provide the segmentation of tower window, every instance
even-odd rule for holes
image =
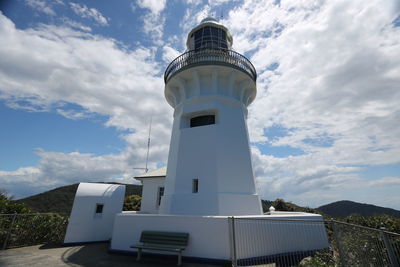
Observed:
[[[190,127],[195,127],[207,125],[215,124],[215,115],[205,115],[196,117],[190,119]]]
[[[101,214],[103,211],[104,204],[98,204],[100,203],[96,204],[96,208],[95,213],[97,214]]]
[[[158,207],[161,203],[161,199],[164,194],[164,187],[159,187],[158,190],[158,203],[157,201],[158,205]]]
[[[199,187],[198,180],[199,179],[193,179],[192,182],[192,193],[198,193],[198,188],[199,190],[198,185]]]

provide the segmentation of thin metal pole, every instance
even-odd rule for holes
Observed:
[[[237,261],[236,248],[236,244],[235,227],[235,220],[233,216],[231,217],[229,217],[231,224],[231,231],[232,249],[232,265],[233,267],[237,267]]]
[[[8,232],[4,241],[3,245],[2,250],[5,250],[6,249],[8,240],[11,234],[12,228],[16,218],[17,214],[18,213],[14,213],[13,217],[12,218],[10,226],[8,230]]]
[[[384,231],[385,230],[381,228],[380,233],[383,239],[385,247],[388,253],[389,259],[392,267],[398,267],[400,266],[399,262],[396,257],[391,244],[387,236]]]
[[[152,119],[153,115],[151,115],[150,120],[148,135],[148,139],[147,148],[146,159],[145,168],[146,174],[148,171],[148,162],[150,146],[151,138],[151,133]]]

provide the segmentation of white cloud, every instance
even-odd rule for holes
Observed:
[[[137,4],[142,8],[145,8],[150,10],[150,12],[157,15],[165,9],[166,5],[166,0],[137,0]]]
[[[61,115],[69,119],[75,120],[90,117],[90,113],[83,111],[77,111],[72,109],[68,110],[60,109],[61,108],[57,109],[56,108],[56,112]]]
[[[263,199],[284,198],[303,205],[318,206],[335,200],[346,199],[379,204],[398,208],[398,177],[377,177],[366,179],[361,170],[372,165],[400,164],[400,129],[398,125],[400,118],[400,28],[391,24],[400,12],[397,1],[322,1],[282,1],[278,5],[273,1],[246,1],[232,9],[222,22],[232,31],[236,50],[247,55],[256,66],[258,73],[258,96],[249,109],[248,127],[253,145],[253,162],[259,190]],[[121,137],[127,142],[127,147],[120,154],[111,155],[105,160],[98,156],[83,154],[44,152],[38,153],[42,160],[38,166],[0,174],[0,178],[17,176],[48,177],[59,169],[57,181],[69,181],[68,168],[79,170],[87,178],[96,176],[95,168],[98,163],[106,175],[101,177],[129,176],[129,167],[143,166],[149,115],[154,109],[152,165],[165,160],[167,155],[172,109],[165,104],[160,65],[155,59],[155,49],[139,47],[132,51],[125,48],[114,40],[62,27],[45,26],[35,29],[19,30],[2,15],[0,25],[0,97],[12,107],[46,111],[61,101],[81,105],[86,112],[109,115],[107,125],[133,131]],[[143,17],[145,32],[162,39],[165,19],[162,13],[166,6],[154,7],[150,2],[138,1],[150,11]],[[180,25],[184,31],[179,38],[184,44],[188,30],[201,20],[207,12],[212,11],[211,4],[188,9]],[[303,152],[295,156],[275,157],[261,146],[296,149]],[[162,59],[169,62],[177,53],[169,40],[162,52]],[[274,127],[285,129],[284,134],[268,137],[266,132]],[[59,107],[59,112],[65,116],[82,116]],[[63,159],[54,161],[58,168],[52,167],[49,156]]]
[[[166,6],[166,1],[164,0],[161,1],[157,0],[137,0],[137,4],[140,8],[147,9],[149,12],[142,16],[143,26],[143,32],[149,35],[150,38],[156,45],[161,46],[164,44],[163,40],[163,35],[165,23],[165,17],[162,13]],[[131,6],[134,12],[136,8],[133,6]]]
[[[384,186],[395,186],[400,187],[400,177],[385,177],[369,182],[369,184],[368,185],[372,187],[377,186],[381,187]]]
[[[68,118],[80,118],[97,114],[109,116],[106,126],[130,131],[120,136],[128,144],[120,153],[98,156],[76,152],[72,153],[58,153],[38,150],[40,161],[38,166],[25,167],[11,172],[0,172],[0,179],[5,186],[13,184],[18,193],[34,185],[48,187],[54,184],[59,185],[81,180],[91,181],[112,180],[125,181],[133,175],[133,167],[144,165],[146,152],[147,132],[150,114],[153,114],[152,148],[150,152],[150,167],[155,169],[157,162],[164,162],[167,156],[172,115],[172,109],[164,101],[162,71],[155,60],[154,50],[142,47],[129,50],[113,40],[68,28],[44,25],[34,29],[18,30],[8,18],[0,14],[0,58],[0,97],[8,105],[14,108],[22,108],[34,111],[48,111],[53,110]],[[83,112],[72,109],[64,103],[70,103],[82,107]],[[15,179],[21,179],[28,183],[18,183]]]
[[[188,5],[195,6],[199,5],[203,3],[203,0],[185,0],[182,2],[184,2]]]
[[[83,18],[89,18],[94,20],[102,26],[108,26],[108,22],[107,18],[102,15],[101,12],[94,8],[90,8],[83,4],[75,3],[71,2],[70,5],[72,10],[79,16]]]
[[[258,96],[250,108],[248,120],[251,140],[257,144],[265,143],[283,149],[287,147],[300,149],[304,155],[278,158],[257,152],[254,157],[256,173],[263,197],[269,199],[285,196],[301,203],[303,195],[319,192],[319,201],[308,199],[317,205],[336,194],[336,201],[342,197],[337,188],[349,193],[346,188],[358,187],[363,184],[379,184],[394,179],[382,179],[367,183],[357,171],[369,165],[399,164],[400,143],[398,122],[400,118],[400,29],[391,23],[400,11],[393,1],[370,1],[367,6],[363,1],[284,1],[275,6],[274,1],[245,1],[242,5],[234,8],[223,22],[233,32],[234,46],[238,51],[248,53],[258,72]],[[285,128],[287,133],[269,140],[264,132],[271,126]]]
[[[132,168],[128,164],[128,155],[123,153],[119,155],[114,155],[96,156],[89,154],[84,154],[77,152],[68,153],[48,152],[39,149],[37,153],[40,157],[40,163],[35,167],[23,167],[13,171],[0,171],[0,177],[2,181],[2,187],[4,186],[12,192],[18,192],[19,196],[24,195],[25,191],[32,193],[38,193],[44,189],[51,187],[61,186],[67,184],[82,182],[89,182],[110,181],[126,183],[136,182],[132,178],[134,173]]]
[[[181,54],[180,52],[171,47],[166,45],[166,46],[163,47],[163,59],[166,63],[170,63],[171,62],[177,57]]]
[[[52,16],[56,15],[55,11],[53,9],[50,4],[49,5],[46,1],[38,0],[25,0],[25,3],[32,8],[36,10]]]
[[[88,26],[84,25],[80,23],[69,19],[65,17],[63,19],[62,17],[63,24],[69,27],[71,27],[75,29],[87,32],[91,32],[93,30]]]

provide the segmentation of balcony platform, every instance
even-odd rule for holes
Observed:
[[[232,50],[212,48],[206,48],[202,49],[192,50],[186,52],[179,56],[170,63],[166,70],[164,74],[164,78],[165,84],[176,74],[188,68],[204,65],[219,65],[231,67],[239,70],[243,72],[249,76],[255,82],[257,78],[257,74],[255,69],[251,62],[244,56]]]

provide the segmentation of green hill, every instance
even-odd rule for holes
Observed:
[[[69,185],[60,187],[35,195],[25,198],[14,201],[18,203],[23,203],[30,208],[38,212],[44,213],[51,212],[68,215],[70,214],[78,184]],[[142,191],[142,186],[140,185],[122,184],[126,186],[126,190],[125,195],[141,195]],[[113,184],[119,184],[117,183],[110,183]]]
[[[359,214],[365,217],[384,215],[394,216],[392,217],[400,218],[400,211],[368,204],[363,204],[350,201],[340,201],[324,205],[316,209],[312,209],[307,207],[302,207],[290,202],[286,202],[282,199],[276,199],[275,201],[263,200],[262,201],[263,212],[268,212],[270,205],[274,206],[277,211],[295,211],[315,213],[319,213],[323,215],[345,218],[353,214]],[[38,212],[51,212],[69,215],[71,210],[78,184],[69,185],[60,187],[35,195],[14,201],[17,203],[23,203],[28,207]],[[142,192],[142,186],[140,185],[125,184],[126,188],[125,196],[133,195],[137,195],[141,196]]]
[[[369,204],[364,204],[346,200],[336,202],[321,206],[317,209],[327,214],[332,216],[344,218],[353,214],[358,214],[367,217],[383,215],[388,215],[393,217],[400,218],[400,211],[394,209],[377,206]]]

